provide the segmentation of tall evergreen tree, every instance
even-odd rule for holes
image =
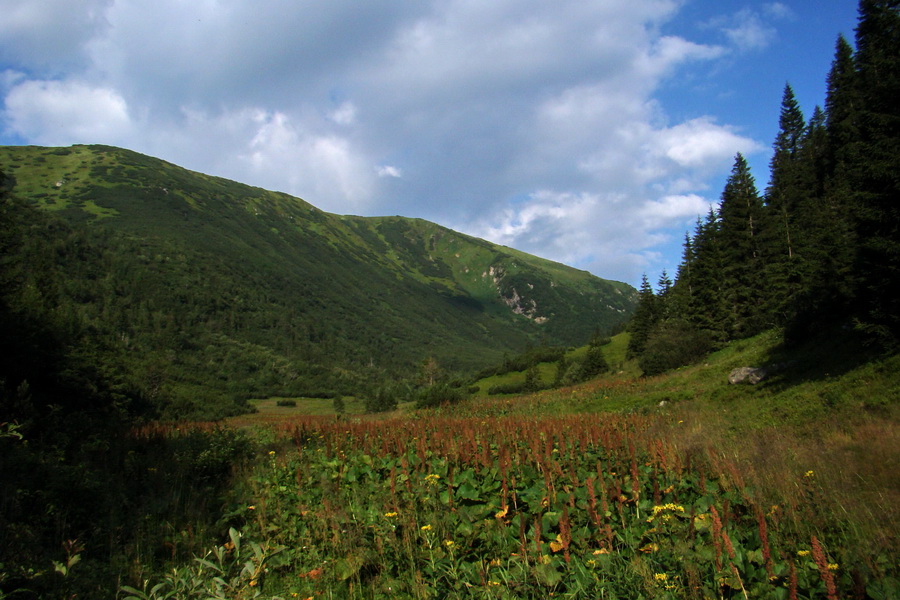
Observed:
[[[725,308],[725,298],[722,273],[725,267],[725,260],[719,232],[719,217],[712,207],[703,221],[698,221],[692,241],[693,256],[690,280],[692,290],[685,319],[698,329],[707,332],[714,341],[721,342],[727,340],[727,314]]]
[[[805,121],[791,86],[786,84],[783,95],[779,121],[779,131],[773,145],[773,154],[770,164],[770,183],[766,191],[765,260],[769,287],[768,310],[778,320],[784,320],[786,309],[799,291],[802,255],[800,251],[801,237],[798,223],[801,219],[799,214],[806,192],[800,158],[802,145],[806,130]]]
[[[658,321],[657,299],[645,273],[639,291],[638,302],[630,324],[630,337],[626,353],[629,358],[636,358],[644,351],[647,341]]]
[[[900,345],[900,297],[893,292],[891,283],[900,280],[900,100],[900,2],[896,0],[861,0],[859,6],[859,22],[856,31],[856,58],[861,106],[859,113],[859,137],[854,150],[849,153],[855,168],[850,169],[851,186],[855,196],[856,235],[859,241],[856,270],[859,281],[857,299],[861,311],[860,318],[867,329],[876,333],[890,345]]]
[[[754,334],[762,329],[762,295],[765,287],[760,246],[760,230],[763,214],[763,206],[748,164],[742,155],[738,153],[730,176],[723,191],[719,211],[719,223],[718,234],[723,260],[722,276],[724,287],[724,301],[728,314],[727,334],[731,337],[741,337]]]
[[[672,315],[672,302],[673,282],[664,268],[658,280],[656,296],[657,300],[657,311],[659,320],[664,320],[668,318]]]

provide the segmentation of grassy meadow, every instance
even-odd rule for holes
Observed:
[[[236,471],[218,527],[202,552],[167,571],[136,570],[120,595],[133,598],[893,598],[900,594],[897,544],[900,498],[896,415],[900,360],[895,356],[868,362],[853,361],[858,349],[824,343],[796,355],[777,349],[777,335],[769,333],[726,347],[702,364],[654,378],[634,378],[633,367],[617,357],[622,339],[606,345],[612,374],[585,384],[522,396],[478,396],[456,405],[423,411],[404,405],[391,415],[365,416],[354,399],[347,399],[345,415],[334,415],[328,400],[297,400],[297,407],[278,406],[277,398],[256,403],[260,412],[228,421],[254,443],[257,458]],[[729,385],[726,377],[733,367],[764,364],[788,365],[758,386]],[[184,424],[178,430],[162,426],[143,435],[179,437],[192,429]]]

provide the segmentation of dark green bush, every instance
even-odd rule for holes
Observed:
[[[464,399],[465,395],[461,389],[445,384],[439,383],[424,389],[419,394],[416,403],[416,408],[435,407],[447,404],[454,404]]]
[[[708,354],[713,349],[713,340],[708,333],[698,330],[687,323],[682,321],[672,321],[663,323],[650,335],[645,348],[638,361],[639,366],[645,375],[650,376],[693,363]]]

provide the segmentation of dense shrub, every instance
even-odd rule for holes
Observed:
[[[436,384],[421,391],[418,396],[416,403],[416,408],[434,407],[443,405],[456,403],[464,399],[465,395],[460,388],[456,388],[446,384]]]
[[[682,321],[672,321],[663,323],[650,335],[644,351],[640,357],[638,363],[644,374],[648,376],[662,373],[669,370],[695,362],[705,356],[713,348],[713,340],[708,333],[698,330],[687,323]]]

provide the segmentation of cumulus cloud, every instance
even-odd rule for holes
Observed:
[[[7,94],[5,100],[5,115],[12,131],[35,143],[49,145],[60,145],[86,141],[112,144],[121,143],[130,137],[132,125],[126,100],[113,89],[93,86],[80,81],[42,81],[28,80],[15,85]]]
[[[716,63],[733,48],[752,49],[768,43],[774,34],[770,22],[789,10],[778,2],[708,24],[721,33],[720,44],[703,43],[663,28],[683,7],[678,0],[562,0],[551,4],[537,0],[395,2],[391,0],[313,0],[300,4],[285,0],[181,1],[104,0],[28,2],[15,0],[12,18],[0,22],[4,135],[32,143],[55,144],[102,142],[123,145],[191,168],[290,193],[332,212],[415,215],[611,277],[633,281],[674,234],[704,209],[711,177],[727,170],[736,151],[755,152],[762,147],[737,128],[704,113],[672,117],[658,95],[661,88],[695,66]]]

